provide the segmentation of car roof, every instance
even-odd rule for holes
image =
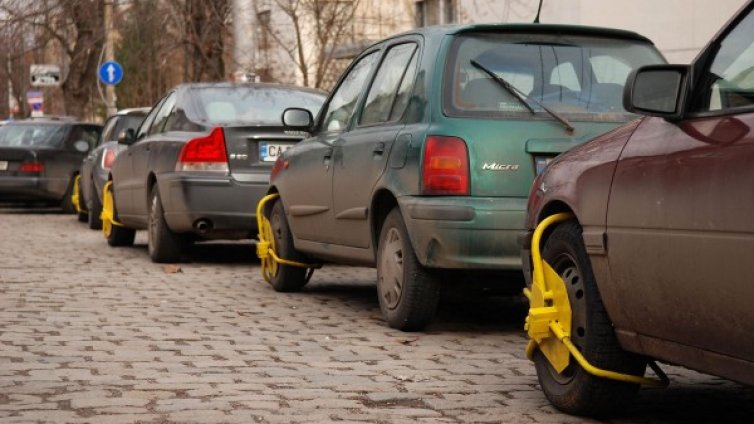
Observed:
[[[239,87],[262,88],[272,88],[285,89],[293,91],[298,91],[325,96],[327,95],[327,92],[323,90],[299,86],[290,84],[268,83],[245,83],[223,82],[203,82],[201,83],[187,83],[181,84],[175,87],[176,90],[182,90],[194,88],[226,88]]]
[[[611,28],[562,24],[506,23],[502,24],[476,24],[454,25],[442,25],[423,27],[397,34],[375,43],[373,45],[395,38],[413,34],[428,37],[439,37],[447,35],[453,35],[470,32],[524,33],[533,34],[545,34],[576,35],[602,37],[631,40],[647,43],[654,44],[651,40],[635,32],[631,31]]]
[[[86,122],[81,122],[74,119],[76,118],[66,119],[58,119],[54,118],[50,119],[42,118],[36,118],[32,119],[9,121],[5,125],[37,125],[41,124],[46,125],[58,125],[62,126],[67,125],[78,125],[97,126],[101,126],[101,124],[92,123]]]
[[[137,107],[135,108],[129,108],[118,110],[115,114],[121,116],[126,115],[132,115],[145,116],[151,109],[151,107]]]

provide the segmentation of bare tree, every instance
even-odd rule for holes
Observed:
[[[9,25],[29,30],[22,37],[22,57],[24,52],[46,50],[57,50],[64,60],[64,74],[61,88],[65,102],[65,113],[81,117],[85,116],[95,89],[97,65],[104,39],[104,9],[102,0],[37,0],[32,2],[21,0],[1,0],[0,10],[8,17],[7,21]]]
[[[184,79],[188,81],[214,81],[226,79],[225,60],[224,56],[225,52],[226,39],[229,35],[228,24],[231,8],[230,0],[168,0],[173,12],[175,29],[174,37],[184,46]]]
[[[360,0],[272,0],[270,6],[275,7],[283,13],[288,22],[277,26],[273,19],[259,20],[262,29],[295,65],[303,80],[303,85],[318,88],[324,88],[329,82],[327,78],[335,59],[334,48],[345,42],[353,40],[353,21]]]

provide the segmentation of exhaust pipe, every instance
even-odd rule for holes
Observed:
[[[199,219],[194,225],[194,226],[198,233],[203,235],[207,233],[212,230],[212,222],[206,219]]]

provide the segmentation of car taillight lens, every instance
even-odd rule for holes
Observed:
[[[191,139],[182,147],[176,167],[176,171],[199,171],[228,172],[228,164],[225,143],[224,133],[222,128],[214,128],[208,136]]]
[[[41,173],[44,169],[44,164],[40,162],[36,161],[32,161],[30,162],[25,162],[20,165],[18,169],[19,172],[36,173]]]
[[[270,181],[271,183],[280,172],[281,171],[288,168],[288,161],[283,159],[284,158],[280,157],[274,162],[270,175]]]
[[[102,168],[106,170],[109,170],[114,162],[116,157],[116,153],[114,148],[106,148],[103,155],[102,162]]]
[[[470,195],[469,160],[466,143],[463,139],[455,137],[439,136],[428,136],[426,140],[423,160],[422,193],[426,195]]]

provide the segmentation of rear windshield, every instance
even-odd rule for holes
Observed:
[[[196,88],[192,89],[192,96],[196,102],[197,109],[200,114],[199,119],[215,124],[282,125],[282,112],[287,108],[295,107],[308,109],[315,117],[325,99],[325,95],[302,91],[272,87],[237,86],[235,87],[218,87]]]
[[[31,147],[54,148],[62,148],[67,133],[68,127],[60,124],[33,124],[35,125],[23,124],[17,125],[9,124],[4,126],[0,127],[0,147]]]
[[[460,116],[525,116],[531,114],[527,108],[488,74],[471,63],[473,61],[500,77],[529,97],[574,120],[624,121],[635,117],[624,110],[622,104],[623,89],[628,75],[635,67],[666,62],[653,45],[633,40],[561,35],[472,33],[459,36],[454,42],[446,70],[444,106],[446,114]],[[529,99],[529,104],[539,116],[544,110]]]

